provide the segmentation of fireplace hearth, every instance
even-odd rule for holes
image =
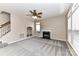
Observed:
[[[50,39],[50,32],[48,31],[43,31],[43,38],[46,39]]]

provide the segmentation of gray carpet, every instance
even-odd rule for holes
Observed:
[[[71,56],[71,55],[67,46],[65,42],[56,40],[51,40],[47,39],[37,38],[36,37],[34,38],[28,39],[18,42],[11,44],[6,47],[2,48],[0,48],[0,56]]]

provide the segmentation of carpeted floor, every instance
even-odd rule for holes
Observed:
[[[18,42],[11,44],[6,47],[2,48],[0,48],[0,56],[71,56],[71,55],[67,46],[65,42],[56,40],[43,39],[41,38],[33,37],[35,38],[28,39]]]

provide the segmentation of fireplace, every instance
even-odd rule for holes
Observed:
[[[43,31],[43,38],[48,39],[50,39],[50,32],[48,31]]]

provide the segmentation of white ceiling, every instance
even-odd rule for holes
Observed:
[[[29,11],[30,10],[37,10],[37,12],[41,12],[39,11],[43,12],[43,13],[42,17],[45,18],[57,16],[64,15],[66,14],[71,4],[69,3],[58,3],[60,4],[56,3],[44,4],[45,3],[41,4],[43,3],[38,4],[34,4],[30,3],[31,4],[27,3],[29,4],[18,3],[14,4],[16,3],[10,4],[12,3],[8,4],[0,4],[0,10],[5,11],[12,13],[12,12],[17,14],[18,15],[23,17],[27,17],[26,14],[30,14]]]

